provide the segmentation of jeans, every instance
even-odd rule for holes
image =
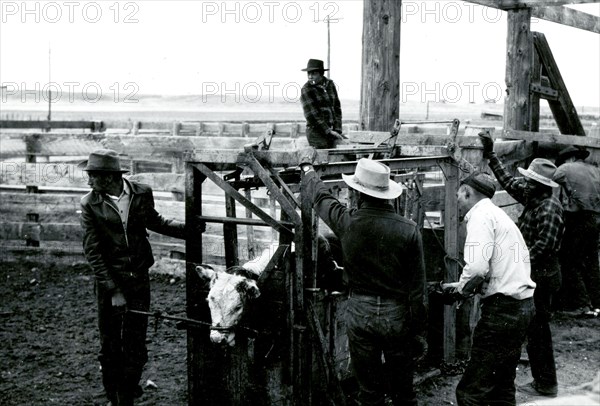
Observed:
[[[360,405],[384,405],[385,393],[390,396],[394,405],[417,405],[415,393],[413,389],[413,373],[414,367],[410,351],[409,320],[409,307],[399,300],[367,295],[359,295],[351,293],[347,304],[346,319],[350,353],[353,371],[359,386],[358,401]],[[385,363],[381,360],[383,355]]]
[[[532,266],[532,276],[536,286],[534,293],[534,298],[536,310],[536,314],[533,318],[527,334],[527,351],[529,358],[533,378],[537,384],[544,388],[553,387],[557,385],[556,369],[553,351],[553,346],[551,332],[549,324],[551,317],[551,307],[553,297],[560,287],[560,272],[558,261],[550,259],[543,266],[535,265]]]
[[[506,296],[497,294],[482,300],[481,318],[475,327],[471,352],[471,358],[461,379],[456,389],[457,402],[459,406],[507,405],[516,405],[514,380],[516,375],[516,369],[529,324],[535,312],[533,298],[519,300]]]
[[[132,314],[124,314],[112,306],[111,301],[112,293],[105,290],[97,283],[98,317],[98,323],[100,334],[101,347],[98,359],[102,367],[103,384],[109,399],[113,400],[118,394],[120,398],[128,398],[133,403],[133,395],[141,377],[144,366],[147,360],[146,336],[148,321],[147,316]],[[145,311],[149,311],[150,299],[149,281],[147,275],[144,279],[129,287],[121,289],[126,299],[128,309]],[[130,404],[122,401],[118,404]]]

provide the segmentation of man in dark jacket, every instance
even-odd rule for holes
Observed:
[[[532,161],[528,169],[517,168],[524,178],[515,178],[505,168],[493,150],[494,143],[489,132],[479,134],[484,148],[483,157],[489,159],[489,165],[500,184],[512,197],[525,206],[517,224],[529,249],[532,279],[536,284],[534,299],[536,313],[529,328],[527,339],[527,350],[531,366],[533,381],[518,388],[520,392],[534,396],[556,397],[558,388],[550,324],[552,299],[560,287],[559,251],[564,230],[563,215],[563,208],[558,198],[553,196],[553,188],[559,187],[552,179],[556,171],[555,164],[545,159],[537,158]]]
[[[584,149],[570,146],[560,151],[556,164],[558,168],[553,180],[561,186],[561,196],[564,207],[565,233],[561,250],[561,269],[563,285],[561,289],[561,298],[566,308],[578,316],[591,317],[598,317],[600,313],[600,266],[598,254],[600,235],[600,168],[585,162],[590,153]]]
[[[143,368],[147,360],[146,338],[147,320],[145,316],[125,313],[127,309],[132,310],[149,311],[150,289],[148,270],[154,262],[152,251],[148,238],[147,229],[177,238],[185,238],[184,223],[166,220],[156,212],[151,187],[122,178],[122,174],[127,171],[121,169],[117,152],[110,150],[96,150],[82,166],[89,176],[88,183],[93,189],[81,199],[82,214],[81,223],[84,230],[83,245],[85,255],[95,275],[98,306],[98,321],[101,345],[99,357],[102,368],[103,384],[108,398],[112,405],[133,405],[133,398],[142,395],[139,383]]]
[[[427,302],[423,251],[421,233],[415,223],[397,214],[389,200],[397,198],[402,192],[401,186],[390,180],[390,169],[381,163],[364,158],[359,161],[354,175],[342,175],[347,185],[358,193],[358,209],[349,209],[338,201],[316,174],[311,164],[310,150],[301,167],[305,173],[302,182],[303,193],[313,197],[315,210],[341,241],[344,266],[344,278],[349,289],[346,316],[349,347],[354,373],[359,385],[359,401],[361,405],[384,405],[384,394],[388,394],[395,405],[417,405],[412,383],[414,366],[411,358],[420,356],[426,350]],[[418,347],[419,355],[410,350]]]
[[[338,143],[348,143],[342,135],[342,114],[341,105],[334,82],[324,76],[324,72],[329,69],[324,69],[323,61],[315,59],[310,59],[307,64],[307,68],[301,70],[307,72],[308,80],[301,90],[301,101],[304,113],[307,123],[306,133],[309,144],[314,148],[323,149],[335,148]]]

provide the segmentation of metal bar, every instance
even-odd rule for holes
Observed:
[[[195,167],[218,186],[249,210],[279,232],[286,231],[284,232],[293,233],[290,229],[281,224],[255,205],[249,200],[230,185],[224,181],[209,168],[205,165],[201,163],[194,163],[190,164]]]
[[[450,162],[451,158],[447,156],[440,155],[438,156],[427,157],[405,158],[383,159],[377,161],[389,166],[391,170],[410,169],[416,168],[423,169],[429,168],[446,162]],[[318,171],[321,176],[328,175],[332,175],[346,173],[353,173],[356,167],[356,161],[351,161],[347,162],[330,163],[326,165],[315,165]]]
[[[208,216],[197,216],[197,219],[204,221],[208,223],[225,224],[232,224],[254,226],[259,226],[272,227],[272,225],[261,220],[250,218],[237,217],[235,218],[224,217]],[[295,223],[284,221],[278,221],[278,223],[285,227],[289,227],[291,228],[295,227]]]

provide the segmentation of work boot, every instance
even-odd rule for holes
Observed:
[[[536,380],[531,382],[520,386],[517,389],[519,392],[529,396],[557,397],[558,390],[557,385],[549,386],[542,386],[536,383]]]

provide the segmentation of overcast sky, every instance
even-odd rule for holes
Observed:
[[[0,82],[10,90],[43,88],[49,84],[48,49],[50,45],[52,65],[50,81],[60,87],[63,97],[86,90],[91,98],[99,91],[122,98],[137,94],[167,94],[238,93],[243,99],[266,100],[271,96],[293,98],[307,77],[301,70],[309,58],[327,59],[327,25],[323,21],[328,15],[337,20],[331,23],[331,76],[339,86],[342,99],[360,99],[362,18],[363,2],[359,0],[319,1],[291,1],[69,1],[43,2],[1,1],[2,20],[0,27]],[[506,39],[506,13],[489,8],[457,1],[405,1],[403,7],[401,58],[402,99],[418,101],[445,99],[462,103],[490,98],[501,99],[504,86]],[[545,33],[576,105],[600,106],[600,35],[535,19],[531,29]],[[575,6],[591,14],[600,15],[600,3]]]

